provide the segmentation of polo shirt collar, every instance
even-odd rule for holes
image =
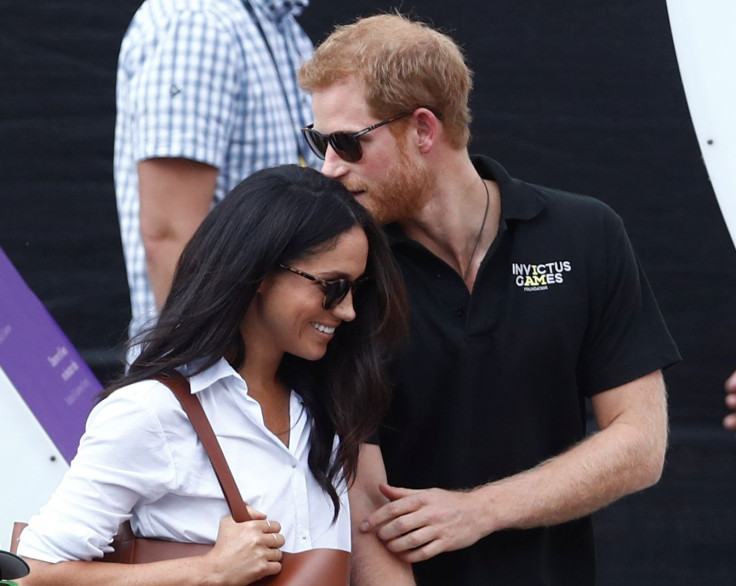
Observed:
[[[493,180],[498,184],[501,195],[501,212],[503,220],[528,220],[537,216],[544,209],[545,202],[539,193],[530,185],[509,176],[506,170],[496,161],[488,157],[480,155],[475,155],[470,158],[482,178]]]

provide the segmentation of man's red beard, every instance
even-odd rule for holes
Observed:
[[[388,169],[383,177],[375,180],[370,184],[345,182],[345,186],[352,192],[366,192],[360,199],[360,203],[366,207],[378,223],[383,224],[414,218],[425,206],[430,197],[430,193],[433,182],[433,178],[410,159],[405,143],[398,138],[398,160]]]

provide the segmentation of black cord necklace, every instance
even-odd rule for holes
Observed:
[[[471,266],[471,264],[477,250],[486,223],[487,215],[489,210],[490,198],[489,190],[487,185],[481,176],[481,180],[485,190],[486,196],[486,204],[483,219],[476,240],[466,267],[462,275],[463,280],[465,280]]]

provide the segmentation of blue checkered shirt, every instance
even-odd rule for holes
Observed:
[[[137,161],[157,157],[182,157],[211,165],[219,169],[213,205],[248,175],[264,167],[297,162],[300,153],[310,166],[318,167],[320,163],[306,147],[298,130],[312,119],[310,98],[296,84],[296,69],[312,55],[313,45],[295,19],[309,0],[146,0],[136,13],[122,41],[117,72],[117,111],[114,166],[116,198],[131,301],[132,319],[129,330],[131,337],[155,317],[154,297],[147,277],[144,249],[140,233]],[[242,1],[250,2],[273,51],[273,60],[261,34]]]

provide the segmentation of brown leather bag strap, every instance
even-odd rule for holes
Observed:
[[[156,379],[170,388],[181,404],[200,439],[211,462],[235,522],[242,522],[252,520],[236,484],[216,436],[198,398],[192,394],[188,380],[184,377],[168,378],[161,377]]]

